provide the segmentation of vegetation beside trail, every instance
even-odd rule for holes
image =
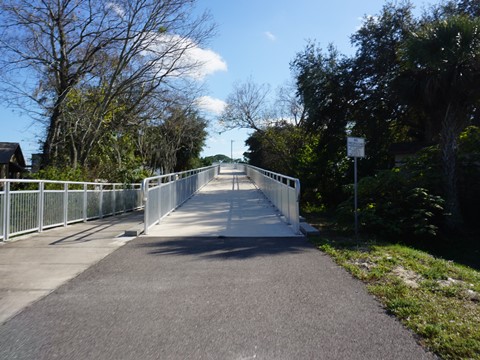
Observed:
[[[313,243],[320,249],[332,257],[334,261],[366,284],[368,291],[376,297],[390,314],[394,315],[407,327],[419,335],[421,344],[444,359],[480,359],[480,275],[479,271],[455,262],[432,256],[427,252],[404,245],[366,240],[356,241],[328,230],[324,235],[312,239]]]

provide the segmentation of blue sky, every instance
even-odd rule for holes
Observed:
[[[359,28],[365,15],[374,15],[379,13],[385,3],[381,0],[335,0],[331,1],[321,0],[245,0],[241,1],[199,0],[200,8],[209,8],[218,25],[218,36],[213,39],[210,44],[211,49],[220,55],[227,66],[227,71],[220,71],[210,76],[207,80],[210,96],[224,101],[232,89],[233,84],[238,81],[243,81],[250,77],[257,83],[269,83],[273,91],[291,78],[289,65],[297,53],[303,50],[310,39],[325,47],[332,42],[342,54],[351,55],[355,51],[350,44],[350,36]],[[234,140],[234,157],[240,158],[247,149],[244,145],[248,130],[226,132],[221,135],[212,131],[203,154],[212,155],[219,153],[230,155],[230,139]],[[424,6],[439,2],[431,1],[415,0],[416,11],[420,14]]]
[[[225,0],[197,0],[197,10],[209,9],[218,27],[217,35],[206,46],[215,57],[208,74],[204,79],[207,91],[205,95],[209,103],[216,104],[217,109],[230,93],[235,82],[243,81],[250,77],[257,83],[269,83],[273,91],[291,78],[289,64],[298,52],[305,48],[308,40],[315,40],[324,48],[331,42],[344,54],[351,55],[355,51],[351,47],[349,38],[361,24],[364,15],[374,15],[379,13],[385,1],[377,0],[245,0],[238,1]],[[32,122],[29,118],[0,104],[0,119],[2,126],[0,141],[19,142],[29,162],[30,154],[38,151],[38,137],[42,135],[40,127]],[[218,134],[219,129],[215,122],[215,116],[212,112],[208,117],[212,123],[210,134],[202,156],[220,154],[230,155],[231,140],[234,140],[233,149],[234,157],[240,158],[246,149],[244,142],[247,137],[247,131],[230,131]],[[414,0],[419,14],[423,6],[440,1]]]

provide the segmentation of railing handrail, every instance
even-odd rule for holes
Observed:
[[[90,182],[68,181],[55,180],[41,179],[0,179],[0,182],[17,183],[44,183],[61,184],[84,185],[92,185],[99,186],[97,185],[110,186],[114,186],[112,185],[119,186],[141,186],[142,183],[117,183],[101,182],[102,181],[95,182]]]
[[[189,173],[193,174],[196,173],[212,168],[218,167],[218,165],[209,165],[211,166],[207,166],[199,168],[183,171],[179,172],[175,172],[166,174],[158,175],[146,178],[142,181],[142,185],[148,181],[155,180],[153,179],[158,179],[175,175],[185,174]]]
[[[299,208],[300,200],[300,179],[277,173],[250,165],[245,165],[247,175],[282,214],[287,220],[292,227],[295,233],[300,234],[300,212]],[[250,174],[249,170],[259,174],[264,178],[256,179]],[[268,179],[270,183],[265,184],[262,179]],[[275,188],[269,185],[273,181]],[[292,190],[294,194],[292,197]]]
[[[176,180],[178,176],[185,174],[189,174],[187,177],[198,173],[212,168],[218,167],[220,165],[212,165],[208,166],[184,171],[158,175],[146,178],[142,181],[141,186],[143,196],[145,196],[145,189],[147,189],[147,184],[149,183],[153,180],[159,180],[170,177],[170,178],[175,177]],[[146,200],[145,197],[144,200]],[[180,177],[183,178],[185,177]]]
[[[268,176],[274,178],[275,175],[276,176],[296,182],[300,183],[300,180],[297,178],[289,176],[271,171],[248,164],[243,164],[247,167],[252,168],[261,172],[265,174],[270,174],[266,176]],[[274,175],[273,176],[269,176],[272,175]]]
[[[153,176],[146,178],[140,183],[130,183],[86,182],[38,179],[0,179],[0,196],[0,220],[1,228],[0,239],[7,240],[9,236],[32,231],[42,231],[47,227],[66,225],[74,221],[85,221],[94,218],[140,208],[145,207],[145,231],[161,218],[181,204],[219,173],[220,165],[216,164],[210,166],[179,172]],[[262,176],[256,179],[251,178],[270,200],[281,212],[297,233],[299,228],[299,211],[300,181],[296,178],[245,164],[237,164],[245,166],[245,171],[249,170]],[[38,215],[28,213],[28,219],[31,223],[30,227],[16,231],[10,231],[11,212],[30,208]],[[150,190],[156,191],[157,187],[159,191],[152,194],[159,198],[153,200],[159,200],[163,193],[171,191],[168,195],[168,209],[146,208]],[[14,205],[12,196],[23,193],[32,193],[24,201],[29,203],[24,206],[20,204]],[[38,184],[38,189],[11,190],[13,183]],[[63,189],[51,190],[45,189],[48,184],[63,185]],[[98,199],[96,194],[92,199],[92,205],[89,200],[92,190],[100,194]],[[47,206],[47,194],[51,194],[48,201],[58,201],[53,205]],[[60,198],[51,198],[54,192],[65,195]],[[52,206],[61,208],[61,213],[52,212]],[[127,193],[116,193],[120,191],[135,191],[134,196]],[[69,194],[84,193],[81,199]],[[111,198],[105,196],[110,190],[114,191]],[[70,186],[82,186],[84,189],[71,189]],[[49,216],[54,216],[54,220],[50,220]],[[69,204],[71,195],[73,203]],[[70,211],[74,211],[74,215],[70,215]],[[92,215],[91,210],[96,212]],[[149,185],[154,182],[154,186]]]
[[[183,203],[204,185],[203,182],[200,186],[189,183],[188,189],[184,189],[177,198],[177,194],[170,194],[167,203],[164,208],[156,207],[149,202],[150,182],[156,182],[157,185],[161,184],[167,186],[171,185],[175,186],[178,181],[192,179],[193,176],[201,174],[216,169],[215,174],[218,174],[219,165],[213,165],[200,168],[179,172],[160,175],[147,178],[142,181],[142,194],[144,209],[144,233],[148,235],[149,228],[157,223],[165,216]],[[160,189],[159,189],[156,195],[158,197],[162,197]],[[168,181],[164,183],[160,182],[164,179],[168,179]],[[210,178],[207,183],[212,179]]]
[[[119,214],[124,212],[142,208],[142,202],[141,183],[132,183],[86,182],[39,179],[0,179],[0,241],[6,241],[12,236],[36,231],[41,232],[48,227],[65,226],[74,222],[85,221],[106,216]],[[22,185],[30,184],[33,189],[12,189]],[[49,186],[55,186],[59,189],[48,189]]]

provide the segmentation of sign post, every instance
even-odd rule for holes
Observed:
[[[358,241],[358,213],[357,208],[358,210],[357,187],[357,158],[361,158],[365,157],[365,139],[363,138],[351,137],[347,137],[347,157],[354,157],[354,205],[355,227],[355,236]]]

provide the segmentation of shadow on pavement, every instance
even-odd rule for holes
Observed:
[[[208,259],[232,260],[245,259],[256,257],[273,256],[288,253],[292,254],[305,252],[308,249],[312,249],[313,245],[304,238],[300,237],[291,237],[274,238],[268,237],[263,238],[245,237],[192,237],[172,238],[148,238],[143,242],[132,245],[136,247],[149,248],[148,254],[153,255],[174,255],[197,256]]]

